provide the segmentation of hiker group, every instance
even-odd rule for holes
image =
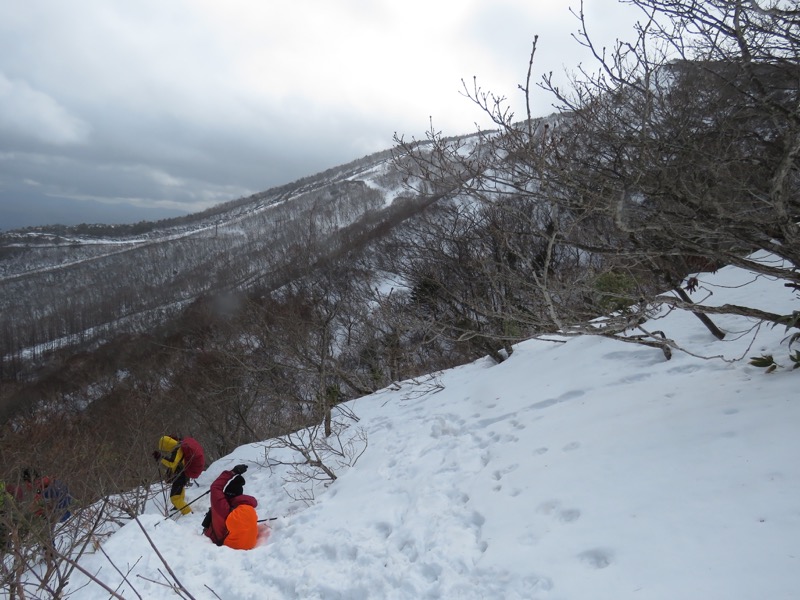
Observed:
[[[231,470],[223,471],[212,484],[210,490],[210,506],[202,522],[203,533],[217,545],[246,550],[251,549],[256,545],[258,534],[257,500],[252,496],[244,494],[245,479],[242,474],[247,471],[247,465],[239,464]],[[205,459],[202,447],[194,438],[166,435],[160,438],[153,456],[166,470],[166,481],[171,484],[170,500],[176,512],[185,515],[192,513],[191,502],[186,502],[185,489],[191,479],[199,477],[205,466]]]

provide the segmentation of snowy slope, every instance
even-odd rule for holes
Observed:
[[[562,343],[531,341],[518,345],[511,358],[498,366],[484,360],[442,373],[420,385],[409,382],[399,390],[385,390],[349,403],[369,439],[360,459],[326,490],[319,490],[311,507],[286,495],[280,470],[263,469],[264,449],[262,444],[243,447],[210,466],[187,495],[192,499],[204,492],[219,472],[241,462],[249,463],[246,491],[259,498],[259,518],[279,517],[257,548],[246,552],[217,547],[199,533],[208,495],[196,502],[197,512],[174,522],[154,513],[140,519],[180,580],[196,599],[337,599],[760,600],[788,600],[800,597],[800,404],[797,393],[800,372],[783,368],[770,375],[747,364],[747,357],[771,352],[782,365],[790,365],[781,329],[763,328],[755,332],[744,318],[714,318],[729,335],[727,341],[717,342],[692,315],[673,312],[653,325],[698,356],[677,352],[670,362],[657,350],[595,338],[574,338]],[[172,597],[158,582],[164,569],[134,522],[110,537],[103,548],[144,599]],[[786,312],[800,309],[798,301],[781,284],[762,279],[742,288],[753,277],[732,267],[701,278],[716,303],[760,302],[764,308]],[[102,552],[82,558],[81,565],[115,588],[121,579]],[[71,581],[76,600],[108,598],[108,594],[76,574]],[[137,596],[125,582],[117,591],[128,599]],[[746,359],[738,362],[702,359],[711,355]]]

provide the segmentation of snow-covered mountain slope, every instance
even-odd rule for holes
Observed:
[[[288,482],[289,467],[265,468],[265,442],[240,448],[210,466],[188,493],[189,500],[201,496],[220,472],[242,462],[248,463],[246,491],[259,499],[259,518],[278,517],[253,551],[238,551],[215,546],[199,532],[208,497],[198,499],[195,514],[164,523],[156,501],[140,521],[180,581],[196,599],[417,599],[666,600],[794,600],[800,587],[800,495],[798,371],[792,372],[782,329],[760,327],[736,315],[717,318],[718,325],[730,335],[718,342],[691,314],[680,310],[644,326],[660,328],[685,349],[667,362],[658,350],[591,337],[521,343],[510,358],[497,366],[485,359],[347,403],[358,418],[343,435],[364,431],[368,440],[354,466],[340,468],[335,483],[314,489],[312,505],[294,500],[303,484]],[[163,585],[165,569],[138,526],[131,522],[105,542],[103,550],[81,559],[81,566],[127,598],[170,598]],[[780,284],[761,277],[751,284],[752,275],[730,266],[701,279],[717,301],[788,312],[798,309],[796,297]],[[76,573],[70,582],[74,600],[107,599],[108,594]],[[770,375],[748,364],[747,357],[771,353],[783,366]],[[125,584],[110,562],[129,578]]]

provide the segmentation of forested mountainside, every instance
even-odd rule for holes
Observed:
[[[109,476],[113,487],[121,489],[152,474],[141,460],[158,432],[191,433],[202,440],[211,459],[255,437],[280,434],[302,426],[340,402],[440,366],[456,364],[475,355],[466,341],[462,351],[445,350],[450,342],[430,340],[407,311],[420,300],[410,298],[403,275],[384,272],[407,245],[393,238],[445,198],[442,185],[423,194],[405,185],[415,167],[387,150],[285,187],[231,202],[193,217],[120,228],[126,235],[110,235],[109,227],[93,226],[35,228],[3,234],[0,288],[2,331],[0,414],[4,420],[3,469],[11,474],[28,461],[25,450],[13,441],[21,432],[37,450],[36,464],[78,474],[89,495],[95,493],[80,446],[87,440],[109,461],[123,461],[133,467]]]
[[[400,172],[391,163],[391,151],[385,151],[303,180],[183,218],[131,226],[84,225],[73,227],[42,227],[0,234],[0,375],[13,378],[28,363],[58,348],[84,348],[99,340],[121,333],[145,332],[174,318],[190,303],[207,294],[257,288],[267,292],[283,286],[322,259],[358,246],[384,228],[414,212],[419,200],[403,191]]]

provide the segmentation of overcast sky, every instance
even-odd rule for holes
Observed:
[[[450,136],[475,131],[475,124],[488,125],[478,109],[460,94],[462,81],[476,77],[484,88],[508,97],[518,115],[524,114],[517,85],[524,82],[533,37],[540,36],[534,74],[572,69],[589,57],[569,35],[579,28],[568,7],[579,7],[579,0],[299,0],[278,3],[253,0],[139,0],[132,2],[101,0],[3,0],[0,4],[0,230],[35,224],[91,222],[121,223],[195,212],[225,201],[281,185],[392,146],[393,134],[422,138],[432,117],[435,126]],[[598,39],[606,43],[628,35],[636,13],[612,0],[585,0],[585,10]],[[537,94],[534,111],[538,117],[552,112],[551,99]]]

